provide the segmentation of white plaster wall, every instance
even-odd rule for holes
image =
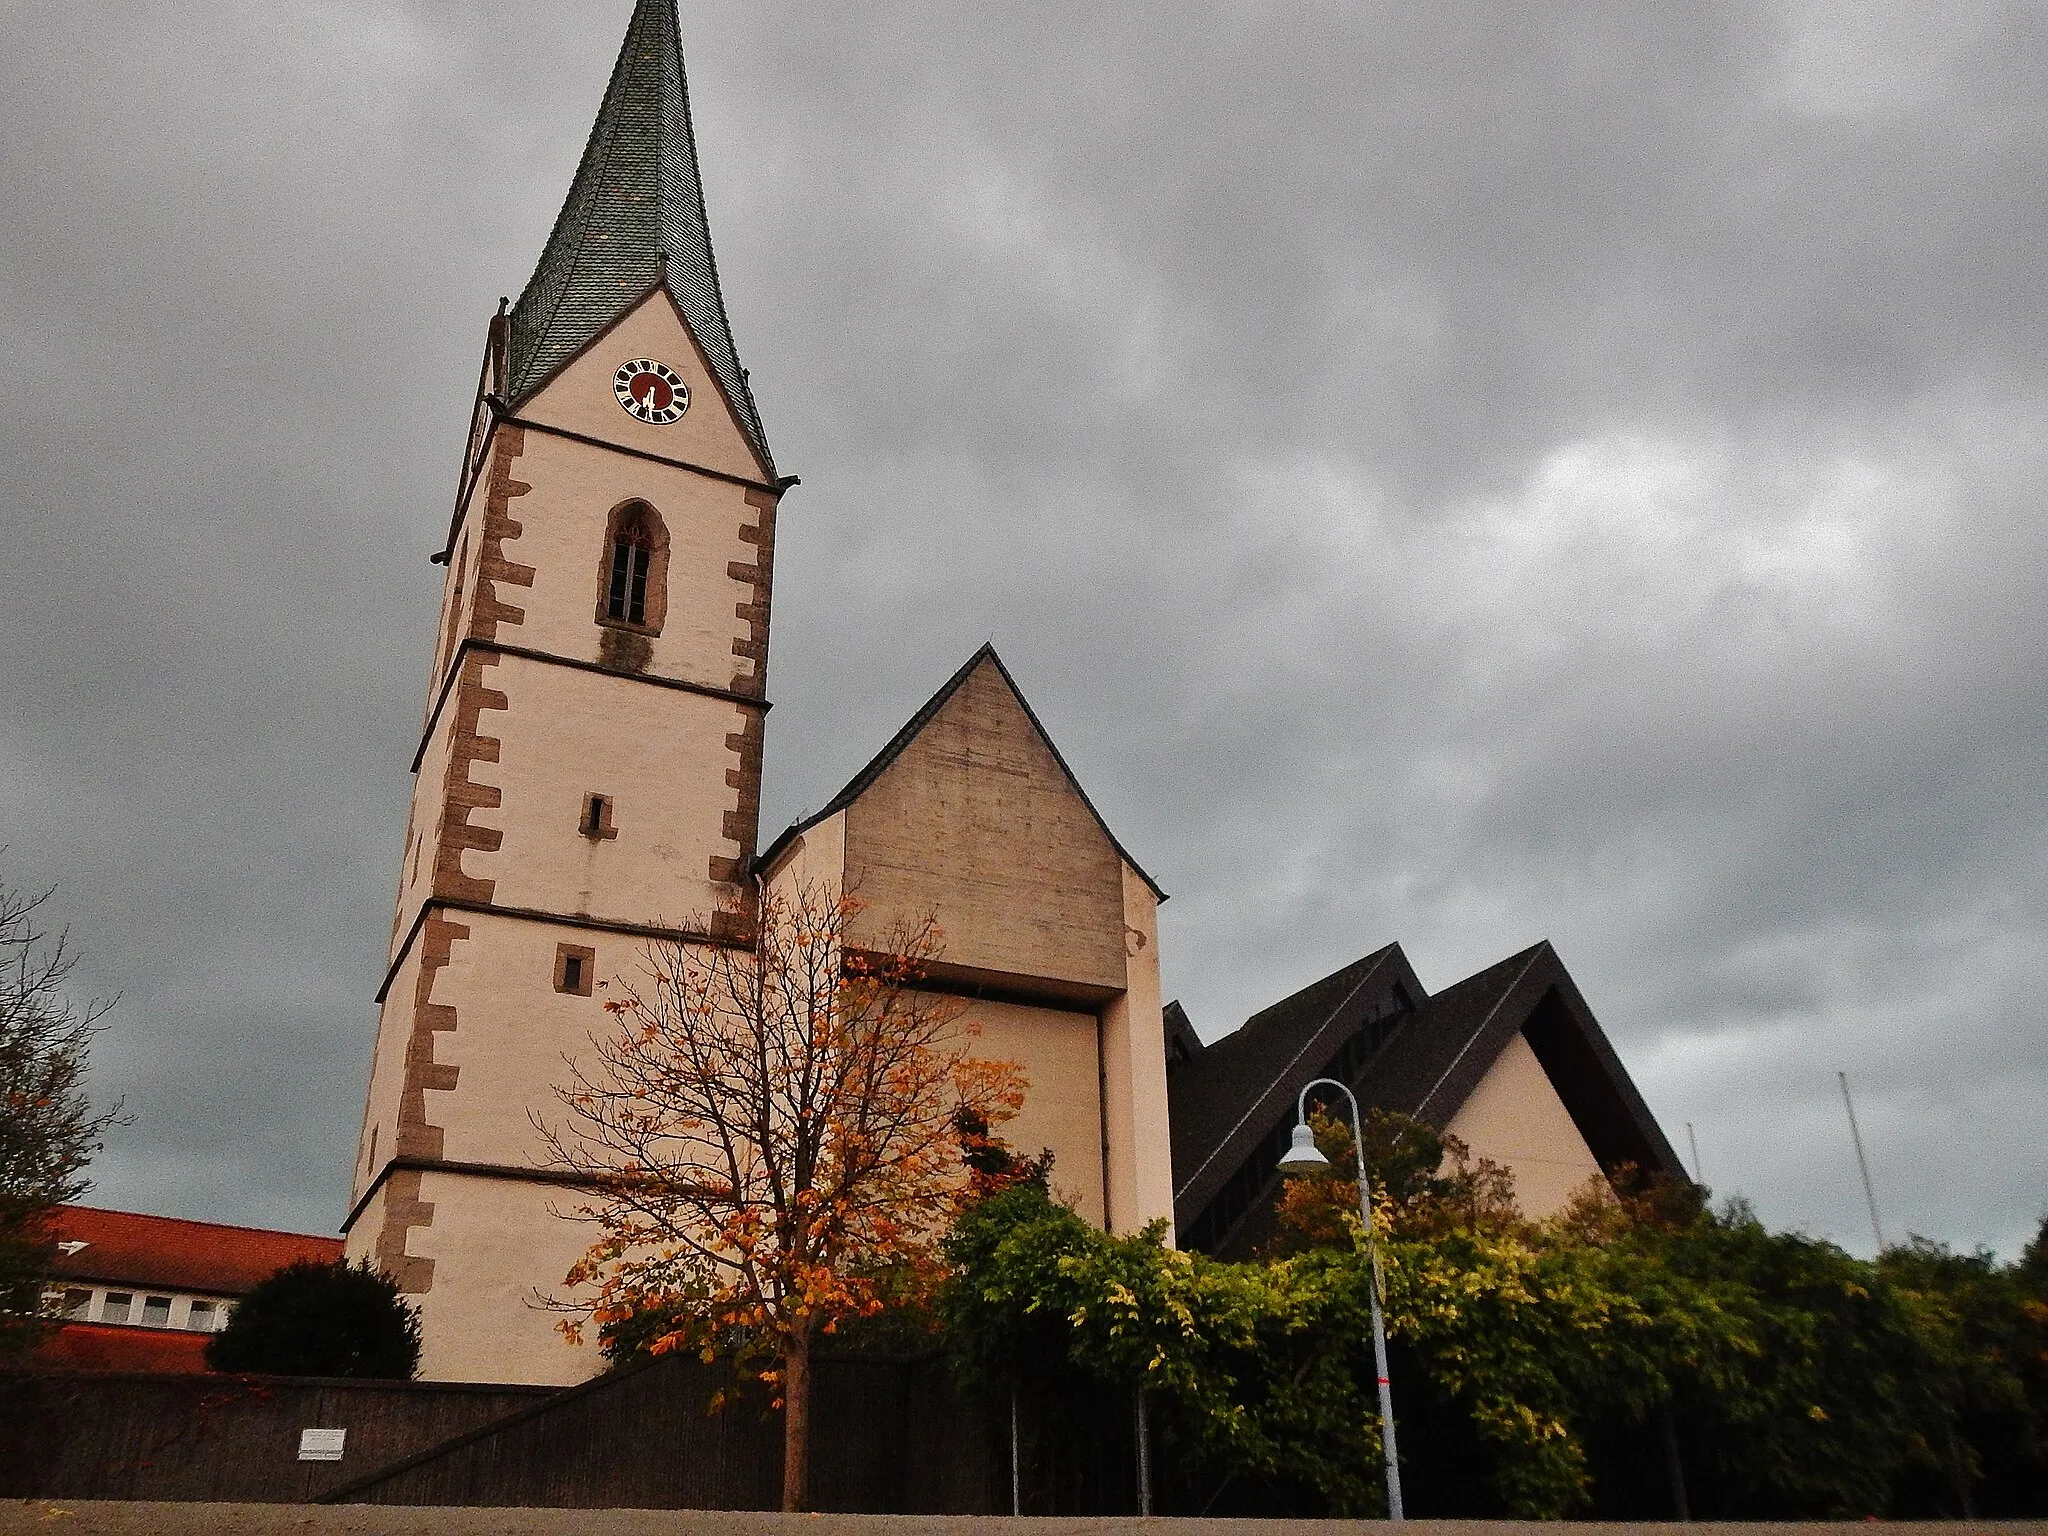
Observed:
[[[645,942],[628,936],[577,930],[530,920],[464,913],[472,937],[453,946],[450,963],[437,974],[433,1000],[458,1006],[458,1028],[435,1035],[436,1062],[458,1068],[454,1088],[425,1092],[426,1120],[445,1129],[444,1155],[448,1160],[531,1168],[545,1167],[548,1159],[528,1116],[533,1111],[555,1126],[567,1122],[554,1090],[570,1081],[566,1059],[588,1060],[592,1039],[608,1037],[617,1027],[603,1006],[620,977],[638,979],[647,964]],[[555,953],[562,942],[594,949],[596,984],[589,998],[553,991]]]
[[[501,806],[471,812],[471,824],[500,828],[505,835],[498,851],[465,851],[464,872],[495,881],[493,904],[660,926],[702,925],[719,904],[723,889],[709,878],[711,856],[738,857],[739,844],[724,834],[723,819],[738,797],[724,777],[740,760],[725,742],[747,722],[745,706],[607,674],[580,672],[508,655],[487,672],[491,685],[506,694],[508,709],[483,713],[478,731],[500,741],[498,761],[471,763],[470,779],[502,790]],[[611,797],[616,838],[591,839],[580,832],[586,796],[595,793]]]
[[[435,634],[435,647],[424,709],[430,714],[445,680],[453,657],[469,627],[469,614],[473,607],[481,558],[481,517],[490,477],[480,474],[468,489],[444,576],[443,600]],[[455,621],[451,629],[451,607],[456,608]]]
[[[821,887],[835,894],[843,892],[845,873],[845,812],[840,812],[808,829],[780,854],[776,864],[766,878],[770,886],[791,894],[805,884]],[[776,835],[764,829],[764,842]]]
[[[377,1168],[393,1154],[399,1103],[404,1078],[406,1049],[413,1025],[420,952],[417,944],[394,976],[381,1008],[366,1101],[364,1127],[359,1140],[351,1200],[358,1199]],[[373,1130],[375,1134],[374,1160],[371,1144]]]
[[[759,547],[740,538],[740,528],[760,522],[761,512],[745,502],[746,489],[684,469],[627,457],[598,446],[528,431],[511,474],[532,489],[510,500],[507,513],[522,531],[502,544],[504,558],[536,569],[530,588],[499,583],[499,598],[525,610],[521,624],[499,624],[499,641],[594,662],[605,629],[596,621],[600,582],[606,559],[605,532],[611,510],[628,499],[641,498],[657,510],[670,537],[666,613],[661,634],[652,639],[648,672],[724,688],[753,665],[732,653],[732,641],[752,633],[734,609],[752,599],[752,583],[730,575],[730,564],[754,565]]]
[[[1515,1034],[1446,1129],[1467,1143],[1474,1154],[1508,1167],[1514,1175],[1517,1199],[1524,1214],[1538,1220],[1559,1211],[1590,1178],[1601,1176],[1601,1170],[1526,1039]]]
[[[401,853],[398,894],[387,962],[404,942],[421,905],[432,892],[435,853],[439,838],[445,803],[446,776],[452,748],[452,731],[455,714],[453,700],[428,740],[415,776],[407,842]],[[420,846],[415,857],[415,842]]]
[[[388,1184],[376,1192],[365,1204],[357,1219],[343,1234],[345,1260],[350,1263],[366,1262],[375,1268],[378,1264],[376,1246],[383,1224],[388,1192]],[[362,1192],[359,1186],[352,1198],[360,1199]]]
[[[599,1374],[605,1364],[593,1333],[583,1346],[569,1345],[556,1327],[559,1316],[540,1305],[541,1296],[568,1296],[560,1282],[597,1234],[595,1230],[552,1212],[573,1209],[577,1198],[573,1190],[443,1172],[423,1175],[421,1197],[435,1206],[432,1226],[413,1229],[409,1252],[435,1261],[432,1289],[410,1300],[420,1308],[423,1326],[422,1379],[569,1385]]]

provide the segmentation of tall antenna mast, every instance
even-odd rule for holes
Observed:
[[[1692,1122],[1686,1122],[1686,1129],[1694,1166],[1694,1180],[1696,1184],[1704,1184],[1697,1141]]]
[[[1871,1179],[1845,1072],[1838,1071],[1838,1079],[1846,1108],[1863,1188],[1879,1254],[1883,1252],[1886,1245],[1880,1222]]]

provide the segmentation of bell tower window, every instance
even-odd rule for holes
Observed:
[[[607,627],[628,629],[651,635],[659,634],[665,618],[668,533],[658,513],[645,502],[630,501],[614,509],[609,518],[601,561],[596,620]]]
[[[646,593],[651,553],[650,542],[644,530],[636,521],[615,535],[607,617],[636,625],[645,623]]]

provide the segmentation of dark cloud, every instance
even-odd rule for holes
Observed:
[[[1554,939],[1677,1141],[1694,1124],[1709,1181],[1784,1221],[1868,1246],[1834,1071],[1849,1070],[1889,1224],[2011,1250],[2047,1207],[2045,647],[2043,162],[2048,29],[2033,6],[1822,0],[1682,7],[1276,6],[684,6],[699,134],[730,309],[779,460],[805,478],[781,525],[768,788],[771,818],[821,803],[976,643],[993,636],[1114,826],[1164,885],[1166,980],[1209,1034],[1390,937],[1440,986],[1542,935]],[[100,1166],[102,1199],[194,1214],[331,1227],[345,1194],[438,587],[424,559],[443,527],[485,317],[523,282],[573,168],[628,6],[102,4],[9,7],[0,76],[0,487],[7,529],[0,763],[12,879],[56,880],[95,985],[125,994],[99,1073],[138,1115]]]

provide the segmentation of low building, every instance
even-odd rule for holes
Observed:
[[[55,1215],[58,1245],[46,1302],[65,1325],[37,1352],[39,1363],[76,1369],[201,1371],[207,1337],[223,1328],[236,1302],[265,1277],[296,1260],[331,1262],[342,1256],[340,1239],[68,1205]]]

